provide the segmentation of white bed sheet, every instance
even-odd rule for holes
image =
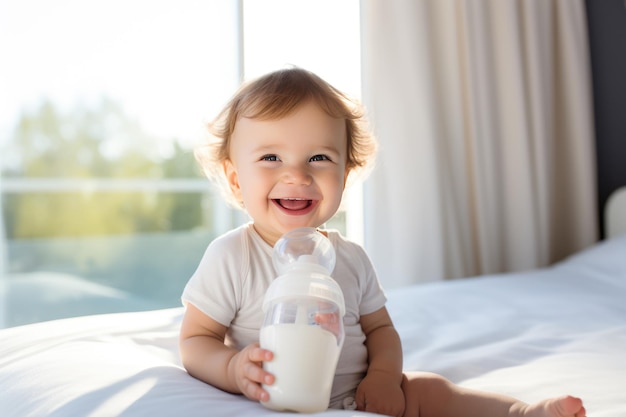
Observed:
[[[390,291],[388,308],[402,338],[406,369],[437,371],[461,385],[507,393],[528,401],[568,393],[583,397],[590,417],[626,417],[626,235],[600,244],[553,267],[534,271],[423,285]],[[291,413],[275,413],[240,396],[230,395],[193,379],[180,366],[177,351],[177,333],[183,309],[170,309],[147,312],[92,316],[54,321],[0,330],[0,415],[4,417],[57,416],[254,416],[285,416]],[[367,413],[334,410],[322,413],[327,416],[359,416]]]

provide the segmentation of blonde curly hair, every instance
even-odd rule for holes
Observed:
[[[230,157],[230,143],[237,121],[242,117],[261,120],[276,120],[288,115],[304,102],[312,100],[331,117],[345,120],[347,139],[347,152],[346,169],[350,183],[358,176],[364,176],[373,165],[377,147],[375,139],[369,129],[364,110],[359,102],[349,97],[310,71],[299,68],[288,68],[269,73],[242,86],[213,121],[208,124],[209,141],[195,150],[195,156],[208,178],[218,185],[228,201],[237,207],[241,207],[242,202],[235,200],[225,177],[224,164]]]

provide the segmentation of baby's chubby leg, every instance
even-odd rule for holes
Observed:
[[[458,386],[439,375],[429,373],[407,372],[404,376],[402,386],[405,396],[405,417],[549,417],[585,417],[586,413],[581,400],[570,396],[544,400],[534,404],[527,404],[514,398],[499,394],[474,390]]]

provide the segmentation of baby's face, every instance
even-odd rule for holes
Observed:
[[[344,119],[333,119],[311,101],[301,105],[293,112],[282,119],[272,120],[240,119],[235,126],[230,145],[230,161],[225,162],[227,178],[233,192],[244,204],[246,210],[252,218],[257,231],[271,246],[287,231],[300,227],[318,227],[332,217],[339,208],[346,180],[347,137]]]

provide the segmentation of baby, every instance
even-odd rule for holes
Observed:
[[[274,383],[274,376],[263,369],[263,362],[272,360],[273,352],[259,348],[258,340],[263,318],[261,303],[266,289],[277,274],[272,265],[272,247],[283,234],[295,228],[314,227],[329,238],[335,248],[337,259],[333,277],[340,285],[346,302],[345,328],[346,337],[335,376],[329,408],[340,408],[356,405],[357,409],[392,416],[460,416],[509,416],[584,417],[586,413],[581,400],[570,395],[530,404],[502,395],[463,388],[436,374],[420,372],[403,372],[400,340],[385,307],[386,300],[373,267],[363,248],[341,236],[337,231],[319,229],[338,211],[348,180],[371,165],[376,149],[374,138],[368,131],[362,109],[358,104],[314,74],[302,69],[292,68],[273,72],[243,86],[210,126],[214,140],[196,154],[208,176],[223,185],[229,198],[248,213],[252,221],[221,236],[211,243],[181,296],[186,309],[180,333],[181,360],[190,375],[228,392],[242,394],[254,401],[268,401],[269,394],[261,385]]]

